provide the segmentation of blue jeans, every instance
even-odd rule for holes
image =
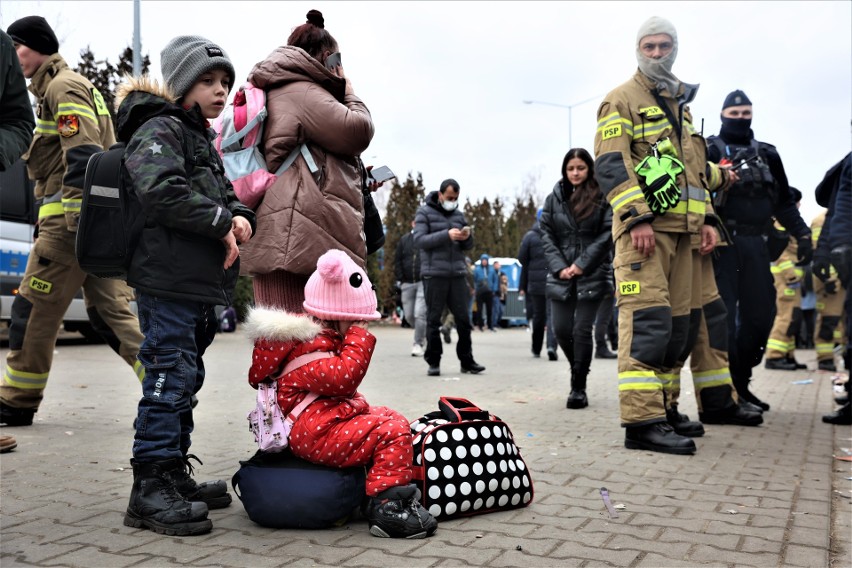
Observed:
[[[213,305],[200,302],[167,299],[139,292],[137,303],[141,330],[145,337],[137,357],[145,368],[145,376],[142,383],[143,395],[138,406],[137,429],[133,446],[133,457],[142,462],[157,461],[174,458],[181,458],[187,453],[191,443],[190,436],[194,426],[190,397],[202,388],[205,372],[202,356],[214,338],[218,324]]]
[[[500,326],[500,323],[502,319],[504,310],[503,304],[500,300],[497,294],[494,294],[492,301],[491,319],[491,323],[490,328],[494,329]]]

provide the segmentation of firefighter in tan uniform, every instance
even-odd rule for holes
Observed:
[[[819,278],[814,278],[814,290],[817,301],[816,339],[815,344],[819,370],[835,372],[836,368],[834,354],[834,345],[846,345],[842,319],[843,315],[843,307],[847,291],[843,289],[839,281],[836,269],[830,265],[829,278],[825,283]],[[813,246],[815,251],[825,221],[826,213],[824,210],[814,218],[811,224]]]
[[[87,79],[71,70],[59,54],[56,36],[43,17],[29,16],[14,22],[9,28],[25,77],[31,80],[29,89],[37,98],[35,137],[25,157],[31,179],[35,180],[35,198],[39,206],[37,239],[30,254],[25,274],[12,307],[8,354],[0,391],[0,422],[10,426],[30,425],[42,399],[50,371],[55,343],[63,316],[75,294],[82,286],[90,317],[96,329],[103,332],[111,347],[131,366],[140,380],[145,372],[136,358],[142,338],[137,318],[130,309],[131,291],[124,282],[86,276],[75,260],[75,240],[82,199],[82,187],[87,163],[90,156],[111,146],[115,141],[111,118],[101,95]]]
[[[677,33],[672,23],[654,16],[642,25],[637,36],[638,71],[631,79],[608,94],[599,107],[595,146],[597,179],[613,209],[614,268],[619,308],[619,348],[618,369],[621,422],[626,429],[625,447],[688,455],[697,449],[691,439],[676,433],[668,421],[665,389],[681,356],[689,351],[690,326],[697,331],[698,314],[691,318],[693,274],[693,248],[706,255],[716,246],[715,218],[708,190],[716,184],[728,183],[730,172],[707,163],[705,141],[694,128],[687,104],[694,99],[698,87],[681,82],[670,72],[677,52]],[[697,430],[701,424],[690,423],[679,429]],[[681,414],[674,421],[683,422]]]
[[[762,409],[738,398],[731,376],[728,360],[727,310],[716,285],[712,256],[708,254],[701,254],[699,248],[693,247],[693,268],[691,322],[691,333],[697,333],[692,351],[683,353],[670,376],[662,375],[667,404],[667,415],[676,432],[693,437],[703,435],[703,428],[695,428],[685,415],[679,414],[677,409],[681,385],[681,371],[686,359],[690,357],[693,384],[700,422],[706,424],[726,424],[746,426],[757,426],[763,423]],[[710,175],[711,192],[725,191],[728,187],[718,176]]]
[[[804,277],[804,269],[797,265],[798,251],[797,240],[791,237],[788,245],[777,260],[769,264],[776,292],[776,313],[765,350],[765,368],[772,370],[795,370],[807,367],[794,361],[795,339],[802,322],[801,302],[802,296],[802,284]],[[801,201],[801,192],[791,187],[797,203]],[[784,227],[776,221],[775,228],[783,231]]]

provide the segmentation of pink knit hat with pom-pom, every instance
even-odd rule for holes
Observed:
[[[305,299],[303,306],[306,312],[320,319],[333,321],[342,320],[348,321],[377,320],[381,318],[381,314],[377,311],[377,300],[373,287],[366,273],[342,250],[332,249],[321,256],[317,263],[317,269],[310,277],[305,288]]]

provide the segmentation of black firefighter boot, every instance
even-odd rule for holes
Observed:
[[[676,434],[689,437],[699,437],[703,436],[705,432],[703,426],[700,422],[690,421],[687,415],[679,413],[677,403],[672,403],[666,411],[667,420],[674,430]]]
[[[699,419],[706,424],[725,424],[745,426],[757,426],[763,423],[762,413],[747,410],[742,404],[737,404],[733,399],[730,386],[726,385],[703,388],[699,394],[702,410],[699,414]]]
[[[192,477],[194,470],[189,458],[196,460],[202,466],[203,462],[193,454],[186,454],[183,461],[184,467],[174,471],[170,474],[177,490],[187,501],[205,503],[210,510],[228,507],[232,501],[232,497],[227,491],[227,485],[225,481],[219,480],[197,483]]]
[[[571,386],[571,390],[566,403],[566,408],[571,409],[580,409],[588,406],[588,401],[586,393],[586,387],[588,371],[588,364],[584,370],[580,369],[572,369]]]
[[[739,399],[750,403],[758,407],[764,412],[769,411],[770,407],[768,403],[764,402],[751,392],[749,389],[750,378],[739,378],[735,376],[732,376],[733,383],[738,395]]]
[[[209,508],[204,503],[187,501],[177,492],[172,479],[173,473],[184,468],[182,459],[172,459],[153,462],[141,462],[131,459],[134,479],[129,502],[123,525],[136,528],[147,528],[157,533],[173,536],[187,536],[204,534],[212,530],[212,522],[207,517]]]

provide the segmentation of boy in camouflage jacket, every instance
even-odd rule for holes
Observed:
[[[208,533],[212,528],[207,509],[229,506],[231,498],[223,481],[198,484],[192,479],[188,453],[193,425],[191,397],[200,390],[206,376],[202,357],[218,329],[214,305],[229,305],[239,271],[238,244],[251,238],[255,227],[255,215],[237,199],[211,142],[214,136],[207,121],[221,114],[236,72],[222,48],[199,36],[183,36],[173,39],[161,53],[165,89],[146,78],[132,80],[119,90],[118,139],[126,143],[122,180],[132,196],[139,199],[147,219],[128,271],[128,283],[137,289],[140,324],[145,337],[138,356],[146,370],[136,424],[132,461],[134,481],[124,525],[148,528],[158,533],[181,536]]]

